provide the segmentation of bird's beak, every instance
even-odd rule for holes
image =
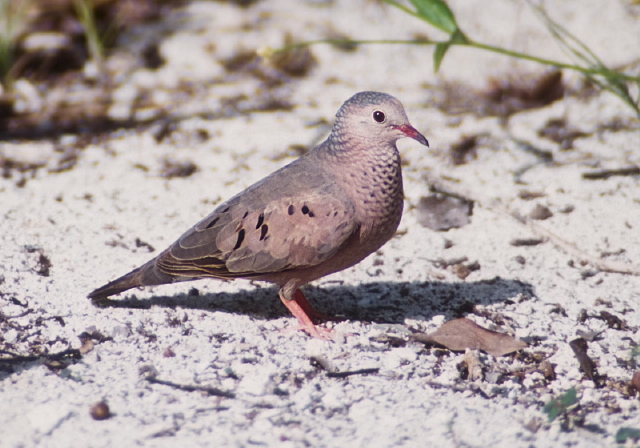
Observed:
[[[428,140],[419,132],[409,124],[404,124],[395,127],[407,136],[417,141],[423,145],[429,147]]]

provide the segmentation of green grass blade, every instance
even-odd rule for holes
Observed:
[[[436,27],[450,34],[452,34],[459,29],[453,13],[446,3],[442,0],[410,0],[416,9],[418,16],[435,27]]]
[[[635,101],[629,90],[627,82],[634,82],[640,86],[640,78],[632,80],[615,71],[610,69],[598,58],[596,54],[581,41],[558,23],[551,19],[543,8],[533,4],[530,0],[529,3],[541,19],[549,31],[562,48],[591,70],[588,72],[583,72],[588,79],[599,87],[616,95],[626,103],[640,116],[640,110],[637,99]]]
[[[615,436],[616,443],[622,444],[627,442],[627,440],[631,440],[635,442],[640,440],[640,429],[628,427],[623,427],[618,430]]]
[[[78,18],[84,29],[88,48],[91,58],[98,63],[102,63],[104,52],[104,48],[103,43],[99,35],[95,18],[95,9],[93,0],[75,0],[74,3]]]
[[[549,423],[550,422],[554,421],[558,416],[567,412],[570,407],[578,403],[577,392],[576,388],[570,388],[569,390],[559,397],[555,398],[550,401],[544,406],[543,411],[547,414]]]
[[[434,72],[436,72],[437,73],[440,67],[443,58],[450,46],[450,44],[448,43],[438,43],[435,48],[434,55]]]

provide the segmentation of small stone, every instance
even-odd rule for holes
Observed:
[[[111,415],[110,410],[108,404],[104,401],[100,401],[92,406],[90,409],[90,413],[91,417],[95,420],[103,420],[108,419]]]
[[[550,209],[545,206],[538,204],[537,204],[529,214],[529,217],[534,220],[545,220],[553,216],[553,214],[550,210]]]

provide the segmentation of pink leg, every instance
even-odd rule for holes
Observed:
[[[297,289],[294,294],[294,298],[290,300],[285,299],[281,293],[280,296],[281,300],[287,308],[298,320],[301,326],[300,329],[305,331],[313,337],[324,339],[330,339],[331,331],[326,329],[316,327],[313,322],[311,316],[316,319],[322,316],[322,314],[315,311],[308,302],[301,290]]]
[[[301,290],[297,289],[294,294],[294,301],[296,301],[308,316],[314,321],[336,321],[341,320],[336,318],[320,312],[316,311],[307,300],[305,296]]]

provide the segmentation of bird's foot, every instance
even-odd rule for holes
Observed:
[[[313,337],[327,340],[332,338],[332,330],[317,326],[312,322],[315,320],[335,320],[332,318],[322,313],[315,311],[311,306],[302,292],[298,289],[294,294],[294,298],[290,300],[286,300],[281,297],[282,302],[287,308],[298,320],[300,325],[297,329],[302,330],[306,332]]]
[[[322,326],[311,324],[311,326],[308,326],[299,321],[298,325],[294,325],[285,329],[285,331],[304,331],[310,336],[317,339],[325,340],[329,341],[334,339],[334,333],[332,329],[326,328]]]
[[[337,322],[342,321],[345,319],[340,317],[334,316],[315,310],[308,301],[302,291],[299,289],[294,293],[294,297],[293,301],[297,302],[306,314],[311,320],[315,322],[322,321],[328,321]]]

